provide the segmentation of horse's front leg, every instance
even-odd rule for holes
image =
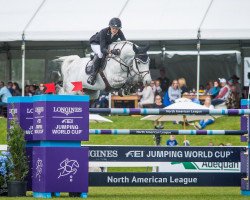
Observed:
[[[112,87],[115,88],[121,88],[126,82],[127,81],[126,78],[120,77],[114,77],[112,80]]]

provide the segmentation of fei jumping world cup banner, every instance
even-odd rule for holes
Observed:
[[[89,146],[89,161],[92,162],[163,162],[161,163],[170,162],[240,162],[240,152],[246,149],[245,147],[168,147],[140,146]]]
[[[89,146],[89,161],[91,164],[98,163],[98,167],[107,163],[113,166],[118,163],[125,167],[132,163],[136,163],[143,162],[152,166],[151,163],[155,164],[155,166],[159,166],[159,173],[142,172],[138,173],[125,173],[121,172],[113,173],[89,173],[89,186],[173,186],[240,186],[242,174],[240,170],[240,165],[241,151],[245,151],[246,147],[160,147],[146,146],[142,147],[136,146]]]
[[[119,146],[111,146],[107,147],[103,146],[89,146],[89,156],[90,162],[123,162],[125,167],[127,162],[156,162],[159,168],[159,172],[206,172],[229,173],[241,173],[240,153],[246,149],[245,147],[151,147],[147,146],[141,147],[135,146],[131,147]]]
[[[34,102],[33,107],[34,115],[33,113],[34,119],[33,124],[34,128],[33,135],[33,140],[66,140],[83,141],[87,141],[89,137],[89,132],[88,134],[89,126],[89,96],[53,95],[43,95],[41,96],[34,96]]]

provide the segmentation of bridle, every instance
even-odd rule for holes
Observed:
[[[111,59],[112,59],[119,63],[122,70],[122,71],[127,72],[127,76],[128,78],[130,74],[131,77],[138,76],[139,78],[139,79],[143,80],[146,75],[151,73],[149,70],[141,71],[140,70],[138,64],[142,63],[145,64],[149,63],[150,59],[149,60],[149,56],[146,61],[142,61],[138,56],[144,56],[148,54],[135,54],[133,61],[131,65],[127,65],[121,57],[115,56],[107,56],[108,60]],[[123,48],[126,44],[131,44],[126,42],[125,42],[121,48],[120,50],[120,54]],[[135,65],[136,71],[133,66],[135,61]],[[114,50],[117,44],[113,47]],[[134,72],[134,74],[133,76],[131,72]],[[125,71],[123,67],[127,68],[125,69]]]
[[[140,59],[136,57],[139,55],[146,55],[144,54],[137,54],[133,59],[134,62],[135,60],[135,64],[137,71],[137,73],[134,69],[132,65],[132,69],[136,75],[138,75],[141,80],[143,80],[146,75],[150,73],[150,72],[149,70],[141,71],[140,70],[138,66],[138,64],[142,63],[145,64],[149,63],[150,60],[148,56],[147,60],[144,62]]]

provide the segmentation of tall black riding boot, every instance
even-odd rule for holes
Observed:
[[[102,58],[99,58],[96,54],[95,57],[93,59],[93,65],[94,69],[92,73],[88,79],[87,81],[90,85],[94,85],[96,81],[96,77],[98,73],[100,68],[101,68]]]

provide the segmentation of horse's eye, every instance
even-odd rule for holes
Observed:
[[[140,61],[137,61],[137,64],[140,64]]]

